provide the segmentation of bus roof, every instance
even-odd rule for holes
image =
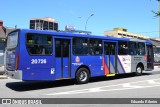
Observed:
[[[107,36],[103,35],[105,36],[101,36],[86,34],[82,34],[67,32],[63,32],[59,31],[61,32],[53,31],[45,30],[41,30],[27,29],[16,29],[19,30],[22,32],[29,33],[38,33],[43,34],[54,35],[58,35],[56,36],[61,35],[68,37],[84,37],[93,38],[102,39],[111,40],[115,41],[113,40],[117,41],[115,40],[122,41],[140,41],[138,42],[142,41],[140,42],[146,42],[150,44],[151,43],[152,45],[152,41],[150,40],[143,40],[132,38],[120,38],[109,36]]]

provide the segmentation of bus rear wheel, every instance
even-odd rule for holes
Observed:
[[[79,84],[84,84],[88,82],[90,77],[89,74],[89,73],[88,69],[84,68],[80,68],[76,73],[76,82]]]
[[[141,76],[142,74],[142,70],[143,72],[142,66],[138,65],[136,69],[136,74],[137,76]]]

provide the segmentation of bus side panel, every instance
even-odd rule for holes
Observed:
[[[23,70],[23,77],[22,75],[23,81],[32,80],[54,80],[54,75],[51,75],[49,71],[51,70],[48,68],[43,68],[45,69],[40,68],[42,69],[33,68],[30,70]]]
[[[91,77],[96,76],[100,76],[104,75],[104,72],[102,64],[102,56],[89,56],[87,57],[88,61],[87,59],[87,64],[89,65],[91,73]]]
[[[135,58],[137,56],[133,55],[135,56],[131,56],[131,68],[132,66],[131,72],[136,72],[136,68],[138,63]]]
[[[110,61],[108,61],[108,66],[110,64],[109,70],[110,68],[110,74],[115,74],[116,72],[115,59],[115,55],[110,55],[109,57],[108,55],[108,60],[110,56]]]
[[[100,76],[104,75],[104,73],[102,63],[102,56],[72,56],[72,78],[75,78],[75,74],[77,69],[81,66],[87,66],[89,68],[91,75],[91,77],[96,76]]]
[[[121,70],[120,68],[119,66],[118,69],[120,72],[122,70],[123,71],[126,73],[131,73],[131,56],[127,55],[118,55],[119,61],[120,61],[120,65],[122,66]]]
[[[20,61],[19,70],[22,70],[22,80],[54,80],[55,76],[55,71],[54,71],[55,69],[53,65],[54,65],[54,60],[53,62],[54,58],[53,55],[48,56],[36,55],[29,55],[29,53],[26,48],[26,42],[24,42],[26,38],[25,37],[25,32],[23,32],[21,36],[20,43],[21,41],[20,48]]]
[[[122,74],[125,73],[125,70],[120,59],[122,57],[116,56],[118,57],[117,60],[117,70],[118,74]]]
[[[87,56],[76,56],[72,55],[71,64],[71,78],[75,78],[76,72],[80,66],[81,66],[86,64],[86,60]],[[88,65],[85,66],[90,67]]]
[[[132,72],[136,72],[136,68],[139,63],[142,63],[144,67],[144,70],[148,69],[147,68],[147,60],[144,60],[144,57],[146,56],[132,56],[132,62],[131,60],[132,64],[131,67],[132,65]]]
[[[54,72],[55,68],[53,67],[54,63],[53,65],[53,59],[51,59],[52,57],[34,56],[30,56],[26,54],[21,54],[20,58],[21,57],[24,59],[21,59],[21,68],[19,69],[22,69],[23,80],[54,80],[55,78],[55,73],[54,75],[55,70]]]

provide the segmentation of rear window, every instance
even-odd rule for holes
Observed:
[[[18,31],[14,32],[13,32],[8,35],[7,44],[7,49],[12,49],[17,47],[18,43]]]

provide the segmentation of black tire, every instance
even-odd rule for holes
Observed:
[[[88,69],[84,68],[80,68],[76,73],[76,82],[79,84],[83,84],[88,83],[90,76]]]
[[[134,73],[138,76],[141,76],[143,71],[141,64],[140,66],[139,64],[136,68],[136,73]]]

